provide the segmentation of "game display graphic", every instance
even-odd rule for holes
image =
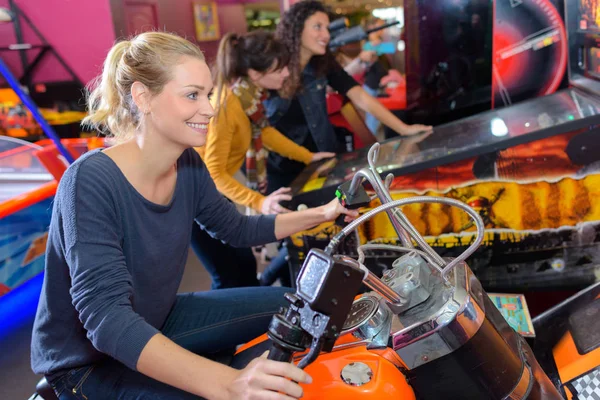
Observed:
[[[584,31],[600,32],[600,0],[579,0],[579,12],[580,16],[579,25],[579,30]]]
[[[486,155],[394,178],[390,188],[393,200],[422,195],[452,198],[464,202],[476,210],[484,220],[486,231],[482,245],[469,259],[469,265],[487,289],[500,290],[558,286],[582,287],[594,281],[600,265],[600,205],[595,199],[600,198],[600,145],[595,132],[586,130],[559,135],[498,151],[491,155]],[[473,241],[475,229],[467,215],[458,210],[437,204],[417,204],[402,207],[404,214],[437,252],[444,257],[453,257],[465,250]],[[361,226],[344,249],[351,257],[355,243],[397,243],[397,235],[385,214],[379,214]],[[292,243],[299,253],[299,260],[310,247],[324,247],[339,227],[329,224],[292,236]],[[397,255],[383,252],[367,252],[367,265],[375,270],[394,260]],[[380,204],[375,199],[364,213]]]
[[[35,155],[41,146],[34,144],[24,145],[22,141],[15,140],[11,138],[0,136],[0,297],[29,280],[43,271],[48,229],[50,222],[52,203],[52,197],[41,198],[36,202],[20,209],[15,212],[4,212],[9,208],[20,201],[26,201],[27,194],[51,183],[53,178]]]
[[[588,49],[587,68],[587,72],[596,78],[600,79],[600,49],[596,47],[592,47]]]
[[[492,89],[493,108],[507,106],[526,99],[553,93],[564,83],[568,57],[568,43],[563,16],[564,2],[573,0],[517,0],[503,1],[495,0]]]
[[[524,295],[508,294],[488,293],[488,295],[492,301],[492,302],[498,309],[502,315],[513,329],[524,337],[535,337],[535,333],[529,310]]]
[[[0,219],[0,297],[42,272],[44,268],[44,259],[52,202],[51,197],[12,215]]]

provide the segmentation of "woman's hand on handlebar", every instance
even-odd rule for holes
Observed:
[[[325,220],[328,221],[332,221],[336,219],[339,215],[344,214],[347,216],[344,219],[345,222],[350,222],[357,218],[360,213],[356,210],[349,210],[342,206],[338,199],[336,198],[325,205],[321,206]]]
[[[238,372],[228,388],[229,399],[237,399],[249,400],[253,399],[280,400],[284,400],[297,399],[302,397],[303,391],[298,383],[311,383],[312,379],[308,374],[294,365],[289,363],[274,361],[262,357],[253,360],[247,367]]]
[[[288,194],[291,190],[290,188],[282,187],[272,193],[264,199],[262,204],[261,209],[262,214],[277,214],[291,212],[289,210],[279,204],[280,201],[288,201],[292,199],[292,195]]]
[[[316,152],[318,153],[313,153],[312,157],[311,162],[316,162],[325,159],[334,157],[337,154],[330,152]]]

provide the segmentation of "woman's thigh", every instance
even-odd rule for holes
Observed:
[[[108,360],[92,366],[74,369],[52,384],[60,400],[94,400],[98,399],[131,400],[197,400],[201,398],[155,380],[129,368],[114,360]]]
[[[201,292],[180,294],[165,324],[161,330],[163,334],[181,346],[197,354],[208,354],[221,351],[249,341],[266,332],[273,315],[283,306],[287,304],[283,294],[294,291],[288,288],[276,287],[251,287],[247,288],[224,289],[217,291]]]

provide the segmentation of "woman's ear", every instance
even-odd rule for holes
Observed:
[[[132,86],[131,91],[132,99],[135,104],[142,114],[148,114],[150,111],[150,93],[148,89],[145,85],[140,82],[135,81]]]
[[[248,69],[248,76],[251,81],[254,82],[258,81],[264,74],[257,71],[253,69]]]

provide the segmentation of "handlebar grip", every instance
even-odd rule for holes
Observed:
[[[292,360],[293,352],[289,350],[274,342],[273,342],[269,351],[268,358],[269,360],[285,362],[289,362]]]

